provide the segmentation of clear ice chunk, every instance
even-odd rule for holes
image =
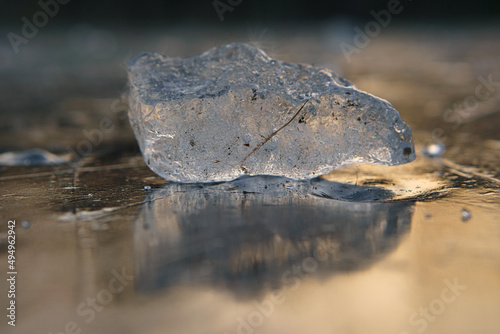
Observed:
[[[403,164],[416,159],[411,130],[389,102],[358,89],[350,82],[327,69],[300,64],[292,64],[270,58],[261,50],[250,45],[234,43],[213,48],[201,54],[186,58],[172,58],[156,53],[142,53],[129,61],[128,69],[130,89],[129,102],[129,119],[147,165],[155,172],[166,179],[179,182],[213,182],[233,180],[243,175],[275,175],[299,180],[320,176],[342,166],[357,163],[373,163],[387,165]]]

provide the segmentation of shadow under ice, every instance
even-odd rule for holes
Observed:
[[[258,176],[242,178],[231,182],[207,184],[189,184],[169,183],[158,189],[150,191],[134,225],[134,242],[136,286],[138,291],[150,292],[178,285],[208,285],[230,290],[239,298],[254,297],[269,289],[275,289],[293,283],[294,275],[305,276],[328,277],[336,273],[360,270],[371,265],[394,248],[409,229],[413,212],[414,202],[397,202],[389,203],[334,200],[330,198],[368,200],[375,200],[390,196],[385,190],[371,187],[350,186],[321,179],[306,181],[295,181],[279,177]]]

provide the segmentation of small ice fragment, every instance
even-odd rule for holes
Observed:
[[[463,208],[462,211],[462,221],[465,222],[471,219],[472,215],[466,208]]]
[[[21,224],[23,228],[27,228],[26,229],[30,227],[30,222],[26,220],[23,220]]]
[[[268,175],[281,176],[299,180],[317,177],[342,166],[357,163],[370,163],[386,165],[396,165],[411,162],[416,157],[410,128],[404,123],[399,114],[389,102],[358,89],[351,83],[328,69],[274,60],[259,49],[249,45],[235,43],[213,48],[199,55],[182,59],[151,53],[143,53],[130,60],[128,70],[130,87],[129,104],[129,119],[146,163],[154,172],[168,180],[180,182],[208,182],[229,181],[244,175]]]
[[[443,143],[439,142],[441,143],[434,143],[427,146],[423,148],[423,153],[427,156],[432,158],[437,157],[442,157],[446,149],[446,147]]]
[[[32,166],[47,165],[62,164],[70,161],[71,155],[67,154],[58,155],[54,154],[42,149],[29,149],[24,151],[14,152],[5,152],[0,155],[0,165],[7,166]]]
[[[149,191],[151,190],[151,186],[147,185],[148,186],[144,186],[144,190]]]

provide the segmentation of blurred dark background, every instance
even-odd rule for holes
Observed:
[[[182,23],[217,24],[221,23],[215,10],[213,0],[156,1],[151,0],[137,1],[123,1],[73,0],[62,6],[63,15],[59,16],[54,24],[81,22],[97,24],[110,24],[145,25],[164,24],[168,25]],[[237,0],[220,0],[219,5],[226,4],[238,10],[228,11],[232,15],[224,15],[224,22],[237,23],[256,20],[265,24],[270,24],[279,21],[305,22],[310,21],[325,20],[338,17],[363,20],[369,19],[371,10],[377,11],[387,7],[389,0],[361,0],[299,1]],[[400,0],[401,4],[404,8],[404,19],[420,21],[425,20],[430,20],[439,22],[493,19],[500,15],[500,2],[489,0],[449,0],[445,1],[425,0]],[[21,17],[33,15],[40,7],[37,0],[6,1],[0,12],[0,19],[3,25],[8,25],[20,22]],[[51,0],[41,0],[46,3]]]

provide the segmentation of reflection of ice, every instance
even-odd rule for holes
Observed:
[[[140,291],[153,291],[178,284],[194,284],[205,283],[229,289],[238,295],[252,295],[265,289],[287,285],[282,275],[294,265],[301,264],[308,256],[317,260],[318,266],[311,275],[329,275],[335,272],[361,269],[369,265],[395,246],[402,235],[409,229],[413,210],[413,202],[383,203],[351,202],[334,200],[327,198],[343,189],[346,197],[365,199],[378,192],[372,188],[342,185],[320,179],[300,182],[279,177],[259,176],[240,179],[232,182],[208,184],[181,184],[171,183],[149,193],[136,221],[134,229],[134,242],[136,286]]]

